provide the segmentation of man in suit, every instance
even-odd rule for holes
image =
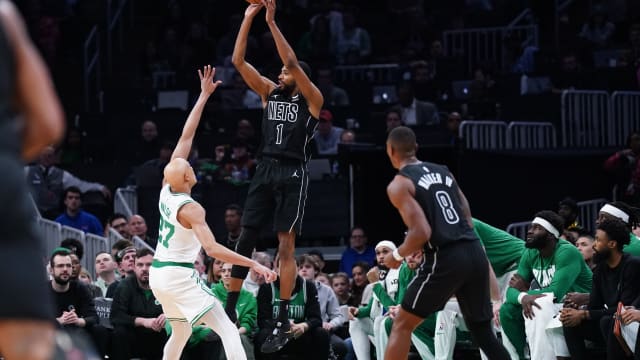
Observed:
[[[407,126],[413,127],[420,126],[436,126],[440,124],[440,121],[437,108],[434,103],[418,100],[415,98],[413,86],[410,82],[406,81],[401,83],[397,87],[397,92],[399,104],[398,105],[402,118],[402,122]]]

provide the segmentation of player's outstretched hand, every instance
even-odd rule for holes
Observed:
[[[200,79],[201,85],[201,91],[207,95],[211,95],[222,82],[219,80],[214,82],[213,79],[215,76],[215,68],[210,65],[205,65],[202,70],[198,69],[198,74]]]
[[[270,269],[256,262],[255,262],[251,269],[253,270],[260,275],[262,275],[267,283],[271,283],[277,279],[277,273]]]
[[[247,18],[252,18],[263,8],[264,4],[262,3],[251,3],[247,8],[245,11],[244,16]]]
[[[262,0],[262,4],[265,6],[266,10],[266,14],[265,18],[267,23],[274,21],[275,17],[276,9],[276,0]]]

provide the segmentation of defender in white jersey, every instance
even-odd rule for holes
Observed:
[[[276,273],[252,260],[238,254],[217,243],[205,220],[205,211],[202,206],[192,199],[190,195],[192,187],[197,183],[194,171],[185,159],[189,154],[202,112],[207,100],[221,82],[212,82],[216,70],[207,65],[202,71],[198,71],[201,82],[201,93],[184,126],[182,134],[169,162],[164,170],[164,179],[159,201],[160,217],[159,238],[149,277],[150,287],[162,306],[167,320],[171,322],[173,331],[165,346],[163,359],[179,359],[183,349],[191,334],[192,325],[203,323],[216,332],[223,342],[227,359],[232,360],[242,360],[246,359],[237,327],[229,319],[219,301],[214,298],[210,290],[200,279],[193,264],[201,247],[212,257],[231,263],[249,267],[266,278],[269,283],[277,278]]]

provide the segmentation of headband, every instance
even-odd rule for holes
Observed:
[[[383,240],[378,243],[375,248],[376,250],[381,247],[386,247],[392,250],[392,251],[397,249],[397,246],[391,241],[387,240]]]
[[[625,212],[614,206],[609,204],[605,204],[600,210],[600,212],[604,212],[618,218],[626,223],[628,223],[629,217],[629,215]]]
[[[536,217],[532,222],[532,224],[537,224],[541,226],[546,229],[546,230],[557,238],[559,237],[560,233],[549,221],[540,217]]]

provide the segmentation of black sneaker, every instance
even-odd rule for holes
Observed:
[[[291,325],[287,322],[283,323],[281,322],[277,322],[272,333],[266,339],[261,348],[261,353],[273,353],[279,351],[295,336],[291,330]]]

